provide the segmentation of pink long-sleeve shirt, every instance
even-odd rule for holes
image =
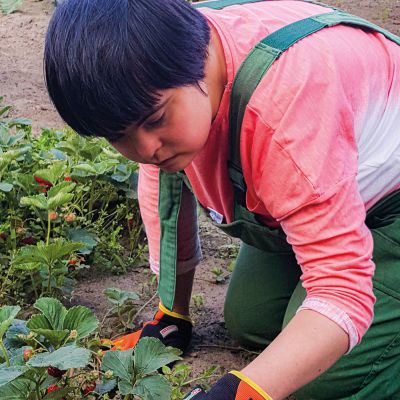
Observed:
[[[372,287],[374,268],[372,257],[373,243],[371,234],[364,222],[366,210],[387,194],[400,187],[400,47],[380,34],[342,25],[325,29],[302,40],[287,51],[274,63],[257,88],[248,105],[244,116],[241,135],[241,160],[247,187],[246,203],[249,210],[261,216],[264,223],[271,226],[281,225],[302,269],[302,282],[308,295],[300,308],[314,310],[333,320],[349,334],[350,351],[360,340],[372,321],[374,298]],[[229,99],[232,81],[241,63],[254,45],[269,34],[285,25],[310,16],[331,11],[321,6],[295,1],[268,1],[228,7],[222,10],[200,9],[218,33],[224,49],[228,80],[217,115],[212,125],[206,145],[185,170],[197,198],[204,207],[217,211],[228,223],[232,221],[232,188],[227,171]],[[139,200],[149,242],[151,265],[156,273],[159,267],[158,168],[144,164],[140,169]],[[183,206],[184,217],[180,218],[178,229],[179,247],[179,271],[184,272],[196,265],[201,257],[196,228],[194,206],[190,203]]]

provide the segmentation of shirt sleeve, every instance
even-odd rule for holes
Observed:
[[[156,166],[145,164],[140,164],[139,172],[138,195],[140,211],[144,225],[149,247],[149,256],[150,266],[153,272],[159,275],[160,245],[160,223],[158,211],[158,187],[159,183],[158,178],[159,170]],[[182,203],[178,220],[178,241],[177,274],[179,275],[189,271],[196,267],[202,257],[198,232],[197,220],[196,203],[192,194],[184,185],[182,196]]]
[[[313,51],[309,48],[298,46],[287,52],[270,70],[254,95],[259,97],[249,106],[248,119],[259,120],[251,148],[252,164],[251,171],[256,193],[266,210],[280,222],[302,270],[302,283],[308,294],[300,309],[312,309],[333,320],[348,333],[350,341],[349,350],[360,341],[372,321],[375,298],[372,289],[374,266],[372,259],[373,242],[371,233],[365,224],[365,206],[357,187],[358,151],[356,140],[356,113],[365,111],[350,86],[353,79],[357,81],[357,72],[354,63],[349,63],[342,57],[339,50],[330,48],[326,44]]]

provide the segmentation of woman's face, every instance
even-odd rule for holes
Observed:
[[[212,122],[212,109],[210,99],[206,91],[206,85],[201,85],[203,92],[196,86],[190,86],[164,90],[160,92],[160,101],[156,111],[142,122],[126,128],[122,133],[109,142],[116,150],[129,159],[140,163],[157,165],[166,172],[175,172],[185,169],[206,143]]]

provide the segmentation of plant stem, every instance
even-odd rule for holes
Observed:
[[[49,244],[50,239],[51,225],[51,221],[48,213],[47,233],[46,242],[46,246],[50,245]]]
[[[236,351],[241,351],[246,352],[250,354],[258,355],[262,352],[251,351],[239,346],[240,347],[228,346],[218,345],[214,345],[208,344],[210,345],[204,344],[206,345],[196,345],[196,347],[203,348],[216,348],[229,350]]]
[[[0,339],[0,347],[4,356],[6,362],[6,366],[9,367],[10,367],[10,362],[7,351],[3,343],[2,339]]]
[[[47,286],[48,295],[50,296],[52,295],[51,288],[52,269],[52,265],[50,262],[48,265],[49,276],[48,277],[48,288]]]
[[[32,272],[30,272],[30,277],[32,282],[33,290],[34,288],[35,298],[38,299],[39,297],[37,290],[36,283],[35,284],[34,278]]]
[[[158,294],[157,292],[145,303],[144,303],[134,315],[132,318],[132,322],[136,319],[138,315],[142,312],[144,308],[154,300]]]

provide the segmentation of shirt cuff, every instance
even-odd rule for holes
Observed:
[[[349,338],[349,347],[346,353],[347,355],[359,342],[360,338],[356,327],[352,321],[348,314],[338,307],[327,301],[316,298],[307,298],[300,307],[297,311],[298,312],[302,310],[312,310],[317,312],[325,316],[337,324],[348,334]]]

